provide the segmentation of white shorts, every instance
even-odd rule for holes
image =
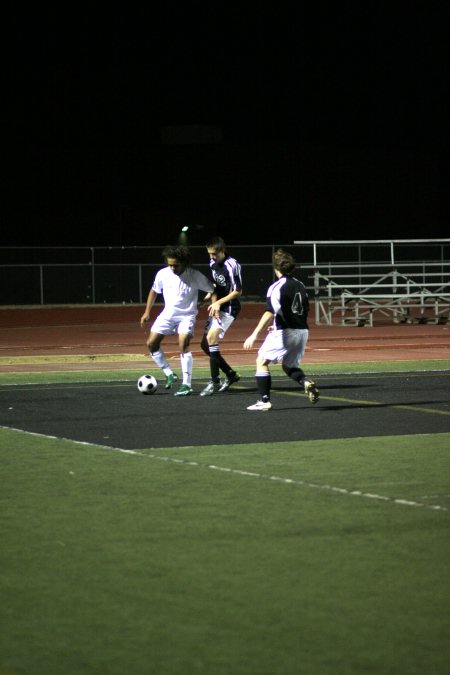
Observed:
[[[156,319],[151,327],[151,332],[157,333],[162,335],[185,334],[192,336],[194,335],[194,330],[196,317],[191,315],[189,316],[176,316],[168,317],[161,313]]]
[[[209,317],[205,325],[205,334],[207,334],[211,328],[220,328],[219,338],[223,339],[224,335],[236,318],[231,315],[220,311],[220,319],[213,317]]]
[[[303,358],[308,338],[309,333],[308,329],[282,329],[270,331],[266,337],[258,352],[258,358],[261,360],[266,360],[272,363],[276,363],[280,362],[285,366],[292,368],[298,367]]]

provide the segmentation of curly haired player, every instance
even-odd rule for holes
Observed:
[[[193,391],[191,387],[193,360],[189,346],[194,330],[198,309],[198,297],[199,291],[209,294],[215,291],[212,282],[199,271],[190,266],[190,253],[188,248],[184,246],[167,246],[162,253],[167,265],[157,272],[152,287],[149,292],[145,310],[140,321],[142,327],[149,320],[151,309],[158,295],[162,294],[164,298],[164,309],[158,316],[151,327],[150,334],[147,340],[148,349],[154,361],[163,371],[166,377],[165,388],[170,389],[178,379],[170,367],[160,345],[165,335],[178,334],[183,382],[174,395],[179,396],[189,396]]]
[[[268,364],[280,362],[285,373],[302,387],[312,403],[316,403],[319,398],[319,391],[315,382],[308,378],[299,366],[303,358],[309,334],[307,320],[309,309],[309,301],[305,285],[293,276],[295,271],[296,263],[292,255],[282,249],[274,251],[272,263],[277,280],[268,288],[266,310],[251,335],[244,341],[244,349],[251,349],[262,329],[268,328],[269,332],[259,349],[256,362],[256,381],[260,399],[246,409],[254,411],[269,411],[272,406],[270,399],[271,385],[271,376]]]

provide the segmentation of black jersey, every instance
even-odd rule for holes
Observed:
[[[224,297],[233,291],[242,291],[241,267],[235,259],[227,255],[222,262],[218,262],[212,259],[210,261],[210,265],[216,294],[219,299]],[[241,308],[239,298],[235,298],[221,305],[221,311],[230,314],[236,318]]]
[[[274,320],[274,324],[277,329],[291,328],[298,329],[308,329],[307,319],[309,311],[309,301],[306,289],[303,283],[294,277],[288,276],[283,276],[270,286],[267,292],[267,309],[275,315]]]

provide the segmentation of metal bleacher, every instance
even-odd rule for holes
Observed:
[[[434,240],[415,240],[306,241],[294,241],[295,246],[311,247],[314,284],[315,316],[316,324],[374,326],[374,321],[400,323],[430,323],[439,324],[448,322],[450,307],[450,239]],[[335,255],[336,260],[331,260],[330,255]]]

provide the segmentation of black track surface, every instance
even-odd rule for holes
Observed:
[[[314,406],[297,386],[286,377],[273,379],[272,401],[273,407],[270,412],[250,412],[245,409],[257,400],[254,378],[243,379],[226,393],[203,398],[198,395],[206,382],[193,382],[195,393],[188,397],[177,397],[160,387],[154,395],[146,396],[139,393],[134,382],[14,386],[0,386],[0,425],[22,430],[125,449],[162,448],[198,445],[248,443],[445,432],[450,432],[450,374],[446,372],[425,373],[344,376],[326,376],[318,380],[321,398]]]

